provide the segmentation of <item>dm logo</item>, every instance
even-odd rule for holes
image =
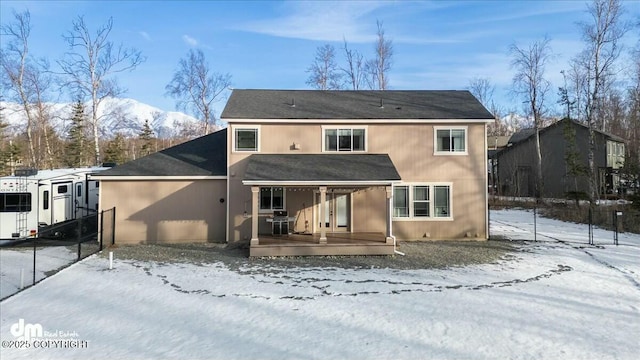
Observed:
[[[17,338],[16,340],[25,341],[29,341],[33,338],[38,338],[43,337],[43,328],[41,324],[33,324],[25,323],[24,319],[19,319],[19,321],[11,326],[10,330],[11,334]]]

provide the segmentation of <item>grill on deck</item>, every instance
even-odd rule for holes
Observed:
[[[289,225],[290,219],[287,211],[274,211],[273,218],[271,219],[272,223],[272,235],[289,235]]]

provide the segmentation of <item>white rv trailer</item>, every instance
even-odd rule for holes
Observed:
[[[39,230],[44,227],[85,216],[96,212],[98,208],[98,193],[99,181],[91,180],[89,175],[107,169],[106,167],[92,167],[88,168],[60,169],[35,171],[35,169],[17,170],[14,176],[0,177],[0,240],[19,239],[36,236]]]

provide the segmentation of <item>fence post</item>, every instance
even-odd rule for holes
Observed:
[[[534,205],[534,241],[537,242],[537,199],[536,201],[536,205]]]
[[[35,285],[36,281],[36,252],[37,248],[36,245],[36,241],[34,238],[33,243],[34,243],[33,254],[33,285]]]
[[[82,218],[76,220],[78,224],[77,231],[77,236],[78,248],[77,252],[78,258],[77,256],[77,261],[80,261],[81,257],[81,234],[82,228],[81,226]]]
[[[100,226],[98,235],[99,239],[99,251],[102,251],[103,249],[103,238],[104,220],[104,210],[100,212],[100,216],[99,220],[100,222]]]
[[[111,234],[111,245],[114,245],[115,243],[115,232],[116,214],[116,207],[113,207],[112,210],[112,215]]]
[[[614,222],[613,227],[614,225],[614,245],[618,246],[619,234],[619,224],[618,217],[622,215],[622,212],[620,211],[614,210],[613,215]]]
[[[589,206],[589,245],[593,245],[593,211],[592,206]]]

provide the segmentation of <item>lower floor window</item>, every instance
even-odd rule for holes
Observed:
[[[450,212],[449,205],[449,186],[433,186],[433,193],[435,201],[433,216],[438,217],[449,217]]]
[[[393,191],[394,207],[394,212],[393,217],[408,217],[409,213],[408,187],[409,186],[396,186]]]
[[[415,185],[403,185],[394,187],[393,196],[393,216],[396,218],[451,218],[451,185],[417,184]]]
[[[281,187],[260,187],[260,210],[284,210],[284,189]]]

